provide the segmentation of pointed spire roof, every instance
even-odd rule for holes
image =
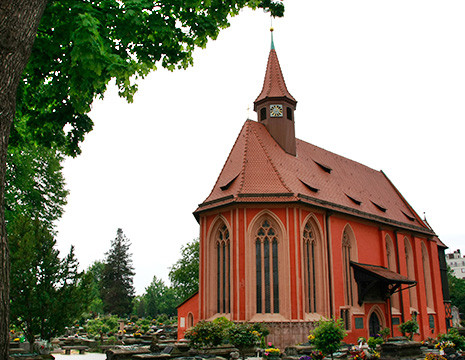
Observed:
[[[271,47],[268,60],[263,87],[261,92],[256,99],[254,103],[254,110],[256,110],[258,104],[267,99],[272,98],[285,98],[289,101],[295,106],[297,102],[289,92],[287,89],[276,52],[273,39],[273,31],[271,34]]]

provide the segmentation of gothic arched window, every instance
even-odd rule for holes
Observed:
[[[308,298],[308,312],[317,312],[317,293],[316,284],[317,280],[316,276],[316,266],[317,256],[316,249],[317,245],[314,232],[310,222],[307,222],[304,229],[303,236],[304,251],[305,267],[306,291]]]
[[[404,238],[405,254],[406,261],[407,277],[411,280],[415,280],[414,262],[413,251],[410,242],[407,238]],[[409,289],[409,293],[410,307],[416,309],[418,309],[416,287],[410,287]]]
[[[427,307],[432,310],[434,309],[433,292],[431,275],[431,271],[428,252],[426,247],[424,243],[422,241],[421,246],[422,259],[423,267],[424,279],[426,295],[426,299]]]
[[[257,231],[255,240],[256,252],[256,303],[257,313],[279,313],[279,284],[278,261],[278,240],[276,231],[269,220],[264,219]]]
[[[342,245],[342,255],[343,275],[345,299],[345,304],[352,306],[354,302],[353,300],[354,296],[354,288],[352,278],[351,270],[350,261],[353,260],[351,255],[352,251],[352,246],[349,235],[345,230],[343,234]]]
[[[394,246],[393,242],[389,235],[386,235],[385,240],[386,251],[387,259],[387,268],[393,272],[397,272],[397,266],[395,258],[396,256],[396,250]],[[391,295],[391,307],[396,309],[400,309],[400,302],[399,295],[400,294],[396,293]]]
[[[231,286],[230,279],[230,240],[229,231],[224,223],[218,230],[216,238],[216,246],[217,268],[216,280],[217,290],[216,288],[217,296],[217,313],[230,313],[230,290]]]

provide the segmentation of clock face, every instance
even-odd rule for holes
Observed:
[[[283,115],[283,106],[281,105],[270,105],[270,116],[273,117],[282,117]]]

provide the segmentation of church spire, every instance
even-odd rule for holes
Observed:
[[[296,155],[294,120],[294,113],[297,102],[287,89],[275,49],[273,37],[273,28],[271,28],[271,46],[262,90],[254,102],[254,109],[258,114],[259,121],[264,124],[272,136],[285,151],[292,155]]]

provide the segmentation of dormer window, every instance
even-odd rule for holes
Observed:
[[[261,121],[265,120],[267,116],[266,111],[266,107],[263,107],[260,111],[260,121]]]

